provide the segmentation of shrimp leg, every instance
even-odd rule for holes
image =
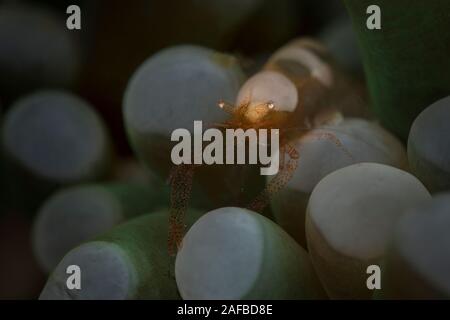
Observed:
[[[247,208],[253,211],[261,213],[263,209],[267,206],[270,201],[271,197],[277,193],[289,182],[298,166],[299,155],[296,149],[291,144],[286,144],[284,148],[280,151],[285,152],[289,155],[289,159],[286,164],[283,164],[282,168],[274,178],[268,182],[267,186],[264,189],[250,204]]]
[[[185,224],[185,216],[187,211],[192,189],[194,171],[195,165],[190,165],[182,164],[173,168],[170,174],[169,180],[170,188],[170,202],[169,225],[168,243],[169,255],[175,255],[180,248],[184,235],[186,225]]]

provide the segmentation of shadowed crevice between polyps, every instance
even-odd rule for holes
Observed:
[[[180,128],[173,131],[171,137],[171,142],[179,142],[172,148],[171,155],[171,159],[174,165],[187,164],[201,165],[226,164],[261,164],[260,175],[276,175],[279,170],[279,129],[225,129],[225,134],[220,130],[216,128],[209,128],[203,132],[203,125],[202,121],[194,121],[194,129],[192,134],[188,129]]]

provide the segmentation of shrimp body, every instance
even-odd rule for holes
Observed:
[[[272,196],[282,189],[292,177],[298,166],[300,154],[291,142],[294,138],[298,138],[313,129],[314,120],[319,115],[331,109],[326,97],[328,92],[334,81],[331,69],[322,58],[326,52],[324,48],[312,41],[296,41],[275,53],[263,70],[247,80],[238,94],[236,106],[223,101],[219,102],[218,106],[231,115],[228,121],[214,125],[220,129],[269,129],[278,129],[281,161],[278,173],[274,178],[270,180],[262,191],[247,207],[253,211],[260,212],[266,207]],[[184,215],[187,208],[189,196],[192,186],[193,166],[182,165],[174,170],[174,174],[171,180],[171,208],[170,215],[169,248],[174,255],[180,246],[184,235]]]

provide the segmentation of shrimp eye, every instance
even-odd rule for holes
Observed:
[[[270,109],[274,109],[275,106],[273,102],[272,101],[268,101],[270,102],[267,102],[267,107]]]
[[[222,110],[225,106],[225,102],[223,101],[219,101],[218,104],[218,105]]]

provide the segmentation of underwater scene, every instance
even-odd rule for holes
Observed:
[[[366,0],[163,0],[7,1],[0,1],[0,300],[377,300],[450,299],[450,1]],[[258,313],[270,311],[260,306]],[[184,315],[196,311],[183,309]]]

